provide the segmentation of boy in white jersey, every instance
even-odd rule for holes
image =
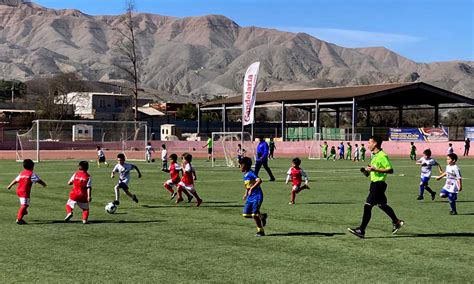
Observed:
[[[156,152],[155,151],[150,142],[148,142],[145,150],[146,151],[145,155],[146,153],[146,161],[149,163],[153,161],[154,163],[154,160],[152,160],[152,152]]]
[[[360,152],[358,144],[355,144],[354,156],[353,161],[354,163],[357,159],[357,161],[360,161]]]
[[[437,181],[446,176],[446,182],[444,186],[440,192],[440,198],[448,198],[449,203],[451,208],[450,215],[457,215],[456,204],[457,196],[458,192],[462,192],[462,178],[461,173],[459,168],[456,164],[458,158],[456,154],[452,153],[447,155],[447,163],[446,170],[441,175],[437,177]]]
[[[431,154],[432,154],[430,149],[427,149],[423,151],[424,156],[417,160],[416,163],[417,165],[421,165],[421,180],[419,190],[419,195],[417,199],[418,200],[423,200],[424,198],[423,196],[424,190],[428,191],[431,195],[431,199],[434,200],[436,196],[436,192],[432,191],[428,184],[431,177],[432,172],[432,168],[433,166],[437,166],[441,175],[442,171],[443,172],[441,167],[438,162],[431,158]]]
[[[165,144],[162,144],[161,158],[162,162],[162,170],[167,169],[168,167],[168,158],[166,146]]]
[[[119,199],[120,197],[120,189],[122,189],[134,202],[138,203],[138,200],[135,194],[134,194],[129,191],[130,171],[134,169],[138,172],[138,178],[142,177],[141,173],[137,166],[133,165],[134,164],[125,163],[125,154],[121,153],[117,155],[117,159],[118,163],[114,168],[111,174],[111,178],[114,178],[116,172],[119,173],[119,179],[117,184],[114,188],[115,192],[115,200],[113,203],[118,206],[120,203]]]
[[[97,157],[98,155],[97,164],[99,168],[101,163],[105,164],[107,167],[109,166],[107,162],[106,161],[105,152],[104,154],[103,148],[102,150],[100,146],[97,146]]]

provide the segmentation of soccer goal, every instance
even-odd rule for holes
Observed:
[[[16,143],[16,160],[19,161],[29,158],[38,162],[41,160],[41,152],[45,150],[50,150],[54,151],[63,150],[95,150],[97,145],[110,150],[117,150],[126,154],[135,151],[143,151],[143,161],[145,158],[145,149],[147,142],[147,122],[121,121],[105,121],[83,120],[34,120],[31,128],[23,133],[17,132]]]
[[[238,144],[241,144],[241,146],[244,151],[244,156],[252,158],[254,157],[254,144],[251,137],[250,133],[244,132],[212,132],[213,149],[212,156],[212,167],[238,167],[237,152]]]
[[[340,142],[353,141],[361,141],[361,133],[333,135],[335,136],[327,135],[324,136],[320,133],[315,133],[311,142],[308,159],[324,159],[322,149],[324,141],[328,141],[328,147],[327,152],[328,156],[330,151],[331,146],[337,146]]]

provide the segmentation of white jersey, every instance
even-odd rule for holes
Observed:
[[[161,152],[161,157],[162,161],[167,161],[168,157],[167,154],[167,150],[165,149],[164,148]]]
[[[146,148],[146,154],[151,155],[152,151],[154,151],[152,146],[151,145],[147,145]]]
[[[457,193],[459,190],[457,181],[462,179],[460,170],[458,166],[456,165],[448,165],[446,168],[446,177],[447,179],[444,187],[442,188],[444,189],[451,193]]]
[[[424,158],[426,157],[422,157],[417,161],[422,165],[421,168],[421,178],[426,177],[430,178],[432,174],[432,167],[438,165],[438,162],[431,158],[429,159]]]
[[[104,157],[105,157],[105,155],[102,149],[101,149],[97,151],[97,154],[99,158]]]
[[[453,154],[454,152],[454,151],[453,147],[448,147],[447,154]]]
[[[133,164],[125,163],[123,165],[119,164],[116,164],[112,172],[115,173],[115,172],[119,173],[119,182],[122,182],[128,185],[128,184],[130,180],[130,171],[135,167]]]

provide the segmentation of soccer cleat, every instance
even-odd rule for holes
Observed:
[[[266,226],[267,220],[268,215],[265,213],[264,212],[261,216],[262,226],[264,227]]]
[[[263,230],[262,231],[258,231],[255,236],[258,237],[266,236],[265,235],[265,234]]]
[[[431,199],[434,200],[436,196],[436,192],[432,192],[431,195]]]
[[[420,194],[417,198],[417,200],[422,200],[425,198],[421,195]]]
[[[276,180],[275,178],[270,178],[270,180],[268,181],[272,182]]]
[[[174,191],[171,195],[170,201],[171,200],[172,200],[176,197],[177,193],[175,192]]]
[[[82,223],[85,224],[91,224],[86,220],[82,220]]]
[[[178,197],[175,202],[177,204],[183,201],[183,198]]]
[[[117,206],[120,205],[120,201],[118,200],[116,200],[112,202],[113,204]]]
[[[296,202],[291,201],[287,204],[292,205],[296,204],[294,203]]]
[[[450,211],[449,214],[452,215],[457,215],[459,214],[455,211]]]
[[[404,221],[403,220],[399,220],[398,222],[393,224],[392,234],[394,234],[398,232],[404,224]]]
[[[197,199],[197,207],[198,207],[202,204],[203,200],[201,199]]]
[[[138,203],[138,200],[135,194],[132,196],[132,200],[136,203]]]
[[[190,196],[188,199],[187,203],[190,203],[192,201],[193,197],[194,196]],[[202,203],[202,200],[201,201]]]
[[[311,188],[307,185],[305,184],[301,186],[300,189],[300,190],[304,190],[305,189],[309,190]]]
[[[25,225],[28,223],[22,219],[20,220],[16,220],[16,224],[21,225]]]
[[[64,219],[65,222],[67,222],[73,217],[73,213],[71,212],[72,213],[68,213]]]
[[[359,237],[360,238],[364,238],[365,236],[365,232],[363,231],[359,228],[347,228],[348,231],[353,234]]]

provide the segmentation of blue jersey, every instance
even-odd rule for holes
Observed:
[[[261,141],[257,146],[257,155],[256,159],[257,161],[261,161],[265,159],[267,159],[269,152],[269,148],[268,144],[264,141]]]
[[[252,170],[250,170],[244,174],[243,178],[244,184],[246,189],[250,188],[254,184],[255,184],[257,178],[258,178]],[[262,190],[260,186],[258,186],[254,188],[249,196],[247,196],[247,201],[252,201],[250,202],[263,200],[263,194]]]

